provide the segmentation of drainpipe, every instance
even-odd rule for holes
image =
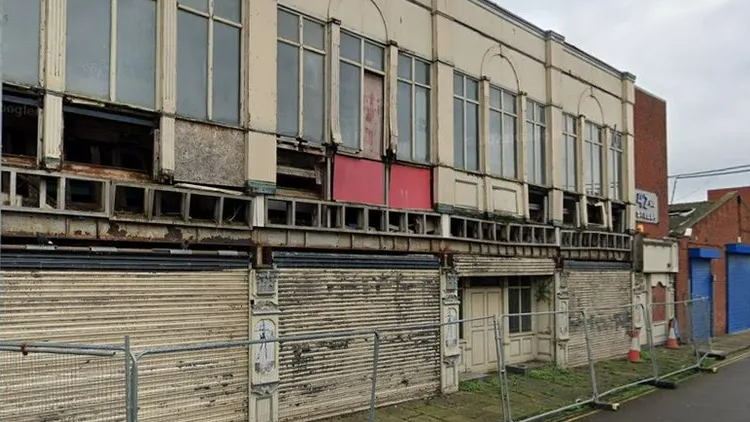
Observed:
[[[742,229],[743,231],[742,222],[742,208],[744,204],[742,198],[738,192],[737,201],[737,210],[738,228],[737,243],[740,244],[742,243]]]

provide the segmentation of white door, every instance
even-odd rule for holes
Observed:
[[[495,340],[494,323],[492,318],[481,319],[467,323],[467,341],[464,358],[466,371],[476,373],[486,373],[497,369],[497,357]],[[502,290],[499,286],[487,288],[466,288],[465,293],[464,310],[467,319],[486,317],[502,314],[503,304]]]

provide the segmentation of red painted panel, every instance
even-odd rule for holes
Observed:
[[[376,161],[355,158],[337,154],[334,159],[333,190],[333,199],[337,201],[350,202],[377,205],[384,205],[384,164]]]
[[[656,304],[661,303],[667,302],[666,297],[666,287],[659,285],[652,288],[652,303]],[[665,305],[654,305],[652,313],[652,322],[661,322],[666,320],[666,310]]]
[[[362,149],[364,156],[375,159],[381,159],[383,154],[384,121],[383,104],[383,76],[367,72],[366,71],[364,79],[364,140]]]
[[[391,172],[389,194],[389,204],[391,208],[414,209],[432,210],[432,190],[431,169],[414,167],[403,165],[394,164],[391,168]]]

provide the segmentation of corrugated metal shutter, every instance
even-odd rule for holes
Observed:
[[[727,257],[727,332],[731,334],[750,330],[750,255],[728,254]]]
[[[691,305],[690,320],[689,322],[692,328],[690,331],[694,341],[705,341],[711,336],[712,324],[712,308],[713,296],[712,287],[713,276],[710,259],[694,258],[690,260],[690,277],[691,299],[709,298],[707,302],[696,302]]]
[[[460,276],[542,276],[553,275],[555,270],[555,261],[551,259],[529,258],[515,258],[495,257],[468,255],[455,255],[453,259],[454,268]]]
[[[125,334],[131,335],[133,348],[138,350],[165,345],[247,339],[249,314],[248,269],[242,270],[173,272],[49,271],[3,271],[3,293],[0,297],[0,327],[3,340],[122,344]],[[247,348],[145,357],[140,366],[140,421],[247,421],[248,353]],[[79,400],[88,403],[92,413],[79,416],[76,420],[99,421],[109,420],[97,410],[122,405],[124,419],[124,382],[120,391],[112,392],[119,384],[111,378],[124,379],[124,363],[107,364],[106,368],[96,366],[92,360],[55,356],[20,362],[12,353],[0,353],[0,371],[3,375],[0,384],[0,419],[18,422],[48,420],[53,414],[41,412],[56,398],[60,409]],[[69,380],[50,383],[48,395],[28,397],[21,414],[7,405],[19,387],[47,375],[54,380]],[[86,377],[71,376],[83,370],[86,362],[91,366]],[[119,394],[122,400],[112,399]],[[26,379],[32,373],[36,378]]]
[[[562,276],[566,278],[568,291],[570,296],[569,309],[590,308],[589,322],[590,336],[594,358],[600,360],[620,356],[626,356],[630,345],[632,328],[632,309],[624,306],[632,303],[632,290],[631,271],[603,265],[601,269],[591,263],[577,267],[566,263],[566,269]],[[581,314],[571,314],[570,319],[570,340],[568,346],[568,364],[573,367],[587,363],[587,354],[583,321]],[[624,307],[617,309],[597,311],[593,309],[620,307]]]
[[[429,270],[403,269],[279,269],[280,335],[284,336],[368,328],[392,328],[415,324],[438,323],[440,319],[439,273],[437,268]],[[371,382],[373,339],[283,344],[280,351],[280,416],[282,421],[302,421],[348,413],[365,409],[369,402]],[[385,335],[381,344],[377,396],[379,406],[391,404],[436,394],[440,387],[440,350],[438,329],[420,333],[410,332]]]

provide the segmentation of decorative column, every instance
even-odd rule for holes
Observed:
[[[570,332],[569,328],[570,322],[570,314],[566,312],[569,310],[569,300],[568,281],[569,273],[563,270],[555,271],[554,280],[555,298],[554,302],[556,311],[560,312],[555,315],[555,336],[554,340],[555,348],[555,360],[557,365],[561,367],[566,367],[568,360],[568,345],[570,338]]]
[[[252,346],[250,352],[250,391],[249,404],[250,422],[274,422],[278,420],[279,406],[278,400],[279,374],[279,343],[266,343]],[[278,270],[271,270],[260,269],[251,271],[251,295],[250,338],[254,340],[278,337],[278,321],[280,312],[278,306]]]
[[[160,78],[158,85],[161,89],[156,104],[161,104],[162,114],[160,118],[159,137],[155,140],[158,147],[158,168],[155,175],[158,180],[168,182],[172,180],[175,168],[175,119],[177,96],[177,0],[165,0],[159,3],[160,7],[159,13],[162,17],[158,40],[160,56],[158,74]]]
[[[546,113],[546,142],[545,149],[546,153],[545,164],[548,185],[553,188],[549,196],[550,208],[550,218],[554,225],[562,225],[564,208],[563,203],[564,198],[561,186],[563,163],[564,157],[559,153],[562,146],[560,142],[563,130],[562,83],[562,72],[564,51],[563,47],[565,40],[563,36],[552,31],[546,31],[546,54],[545,58],[547,102]]]
[[[65,89],[65,80],[66,10],[67,2],[63,0],[49,0],[43,3],[45,16],[42,22],[46,22],[42,43],[46,47],[43,62],[43,84],[46,89],[43,99],[42,120],[42,146],[41,163],[44,168],[52,170],[57,169],[61,166],[63,129],[62,93]]]
[[[441,330],[441,354],[442,358],[441,373],[441,389],[442,393],[450,393],[458,391],[459,382],[458,365],[460,357],[459,336],[459,324],[443,326]],[[441,321],[448,323],[459,320],[459,306],[461,306],[458,296],[458,274],[450,268],[444,267],[441,271],[440,275],[441,293]]]
[[[622,171],[623,197],[627,207],[627,229],[633,233],[635,230],[635,216],[636,212],[635,199],[635,170],[634,135],[634,114],[635,92],[635,76],[627,71],[622,74],[622,92],[621,96],[622,110],[622,138],[624,145],[624,163]]]

